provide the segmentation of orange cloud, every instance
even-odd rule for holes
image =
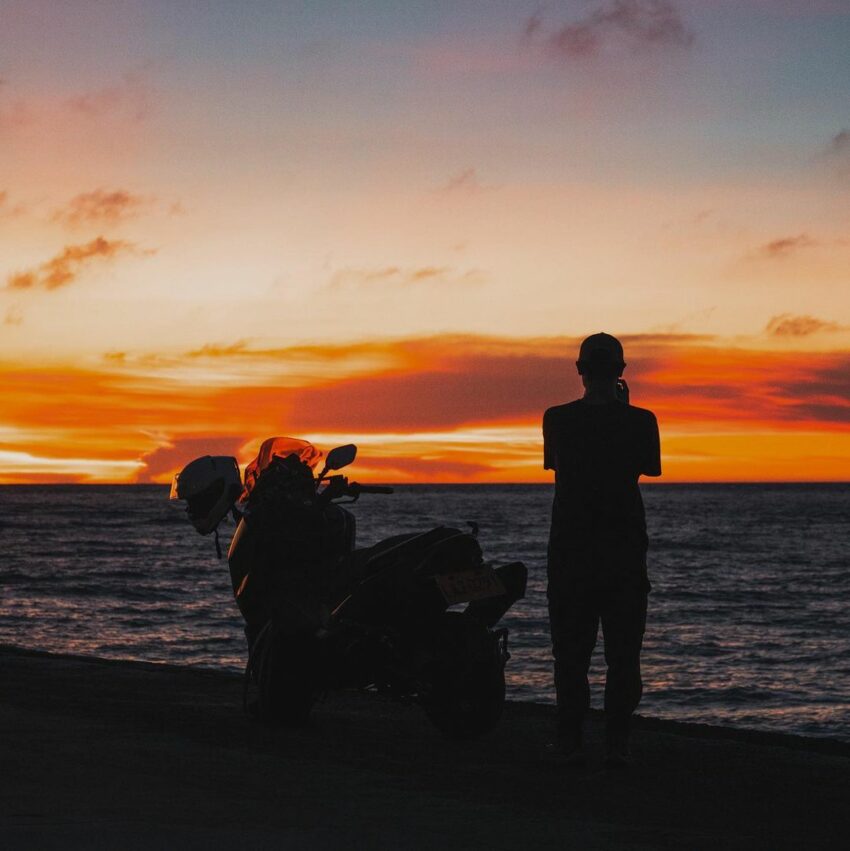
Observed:
[[[104,223],[113,225],[119,222],[138,215],[148,202],[145,198],[121,189],[109,191],[98,189],[89,192],[79,194],[72,198],[65,209],[54,211],[53,220],[62,222],[74,227],[82,225]]]
[[[361,446],[357,474],[385,481],[548,481],[540,460],[540,422],[543,409],[581,395],[573,361],[579,340],[568,338],[511,339],[459,335],[334,346],[304,346],[252,349],[247,341],[203,347],[181,358],[162,355],[148,359],[117,352],[96,368],[0,366],[0,480],[43,479],[44,475],[73,475],[90,480],[165,480],[196,454],[232,453],[245,463],[264,437],[281,433],[315,440],[323,450],[352,439]],[[666,480],[850,479],[850,352],[796,352],[740,349],[686,336],[638,335],[624,338],[633,402],[657,412],[662,432]],[[204,359],[215,359],[218,384],[198,380],[210,374]]]
[[[374,481],[405,482],[477,482],[492,471],[492,467],[485,463],[454,458],[449,454],[442,452],[423,458],[410,456],[400,452],[398,447],[393,448],[399,453],[397,457],[381,457],[373,453],[362,453],[364,457],[357,466],[357,475],[363,478],[367,477]]]
[[[675,423],[746,423],[785,429],[802,429],[828,424],[850,427],[850,352],[772,352],[706,348],[671,353],[661,361],[646,362],[640,385],[650,407]]]
[[[53,290],[74,282],[85,266],[98,259],[110,259],[121,253],[137,251],[135,244],[121,240],[108,240],[102,237],[98,237],[87,243],[67,246],[58,254],[36,268],[12,274],[7,278],[7,289],[22,290],[37,288]]]
[[[766,244],[760,249],[760,253],[765,256],[771,258],[783,258],[802,248],[817,246],[818,242],[805,233],[794,236],[779,238]]]

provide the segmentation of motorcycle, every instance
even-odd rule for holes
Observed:
[[[186,500],[189,518],[201,534],[217,533],[218,522],[230,511],[238,522],[227,556],[235,599],[244,619],[249,648],[245,685],[257,688],[256,711],[262,721],[294,725],[305,723],[318,697],[331,689],[370,688],[399,700],[418,702],[434,725],[449,738],[473,738],[490,730],[499,721],[505,698],[505,666],[508,659],[508,630],[496,624],[525,591],[527,572],[521,561],[495,567],[484,560],[474,523],[468,531],[445,527],[396,535],[367,548],[355,549],[355,516],[343,506],[367,494],[391,494],[392,488],[359,484],[336,472],[354,462],[357,450],[353,443],[332,449],[319,473],[315,472],[322,455],[310,442],[286,438],[269,438],[240,480],[236,459],[206,456],[190,463],[173,479],[172,498]]]

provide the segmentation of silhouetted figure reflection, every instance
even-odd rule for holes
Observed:
[[[622,346],[615,337],[600,332],[587,338],[581,345],[577,366],[585,388],[584,398],[546,410],[543,421],[545,469],[555,470],[556,485],[548,553],[548,596],[558,710],[558,739],[569,763],[583,763],[582,728],[590,697],[587,675],[601,619],[607,667],[605,692],[606,764],[613,766],[627,763],[629,722],[641,696],[640,654],[645,625],[649,584],[646,565],[647,539],[644,509],[638,485],[639,475],[661,475],[658,426],[651,411],[629,405],[626,382],[620,380],[625,364]]]

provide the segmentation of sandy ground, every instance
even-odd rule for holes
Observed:
[[[551,750],[552,708],[528,704],[509,704],[499,728],[483,740],[463,745],[442,740],[416,706],[401,706],[368,694],[347,693],[329,696],[317,708],[310,726],[298,731],[265,728],[250,721],[241,713],[241,677],[168,666],[62,657],[0,648],[0,769],[0,846],[6,849],[135,848],[358,849],[753,849],[847,848],[850,837],[850,745],[798,738],[638,719],[633,748],[637,764],[627,771],[605,771],[601,765],[600,718],[592,718],[591,765],[581,771],[565,767]]]

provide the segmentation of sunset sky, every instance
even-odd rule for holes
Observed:
[[[112,2],[0,0],[0,482],[163,482],[197,454],[235,454],[244,463],[268,435],[313,439],[322,450],[351,440],[361,447],[352,475],[374,481],[549,481],[542,467],[541,415],[545,408],[580,395],[574,362],[581,337],[602,329],[623,339],[633,400],[659,415],[665,481],[850,480],[850,2],[846,0],[573,0],[561,2]]]

